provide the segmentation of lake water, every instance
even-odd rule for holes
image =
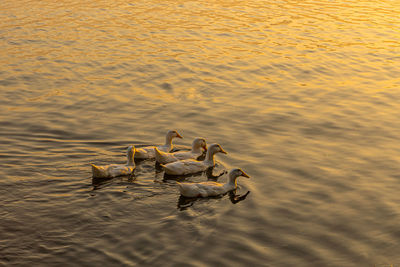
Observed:
[[[0,1],[0,265],[37,266],[377,266],[400,266],[400,2],[393,0],[236,1],[230,0],[211,1],[107,0],[59,1],[18,0]],[[239,179],[238,195],[251,191],[245,199],[233,205],[228,194],[219,198],[201,199],[182,205],[175,181],[166,180],[153,161],[139,161],[134,177],[122,177],[99,182],[92,180],[90,163],[103,164],[125,162],[125,149],[131,144],[138,146],[163,143],[168,129],[175,129],[185,138],[174,143],[182,147],[190,145],[195,137],[202,136],[210,143],[218,143],[229,153],[216,155],[218,165],[214,173],[240,166],[252,179]],[[205,175],[186,178],[189,181],[205,181]]]

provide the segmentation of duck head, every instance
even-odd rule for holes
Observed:
[[[226,154],[227,154],[227,152],[223,150],[221,146],[218,144],[213,144],[209,146],[208,149],[206,156],[205,161],[212,162],[210,161],[214,162],[213,155],[219,152]]]
[[[211,146],[210,144],[209,151],[210,152],[212,153],[210,154],[214,154],[220,152],[226,154],[227,154],[227,152],[223,150],[223,148],[218,144],[212,144]]]
[[[206,142],[204,138],[198,138],[194,139],[194,140],[192,144],[192,150],[200,150],[198,149],[203,148],[205,152],[206,150],[207,152],[207,146]]]
[[[244,172],[244,171],[239,168],[234,168],[236,169],[232,169],[229,173],[229,176],[237,177],[242,176],[248,178],[249,178],[251,177]]]
[[[171,145],[172,143],[172,139],[176,137],[180,138],[184,138],[175,130],[171,130],[167,132],[166,137],[166,145]]]
[[[175,130],[170,130],[169,132],[168,130],[166,137],[171,140],[176,137],[180,138],[184,138]]]
[[[236,179],[241,176],[248,178],[250,178],[251,177],[244,172],[244,171],[239,168],[234,168],[236,169],[232,169],[229,173],[229,182],[234,183],[236,187]]]

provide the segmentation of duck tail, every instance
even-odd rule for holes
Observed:
[[[92,171],[93,177],[100,177],[101,175],[101,171],[100,173],[99,167],[93,164],[90,164],[92,168]]]
[[[155,153],[155,157],[156,161],[160,163],[162,162],[162,158],[163,156],[161,151],[156,147],[154,149]]]
[[[184,190],[184,185],[182,183],[178,182],[177,181],[178,188],[181,194],[182,194],[182,193]]]
[[[178,181],[177,185],[178,183],[178,188],[181,195],[185,197],[195,197],[195,196],[191,190],[191,186],[189,184],[185,183],[179,183]]]

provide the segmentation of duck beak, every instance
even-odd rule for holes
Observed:
[[[184,138],[178,133],[176,133],[178,138],[182,138],[180,139]]]
[[[226,154],[227,154],[227,152],[221,148],[220,147],[221,151],[219,152]]]
[[[248,176],[244,171],[242,171],[242,175],[241,176],[248,178],[250,178],[249,174]]]

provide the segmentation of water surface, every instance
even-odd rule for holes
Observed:
[[[56,1],[19,0],[0,2],[0,202],[0,264],[7,265],[131,266],[136,265],[234,266],[384,266],[400,264],[400,143],[400,34],[400,2],[392,1],[201,1]],[[230,154],[217,156],[219,170],[241,167],[253,178],[240,180],[238,193],[252,192],[242,201],[233,205],[228,195],[218,198],[197,200],[185,208],[178,208],[179,195],[175,182],[163,180],[163,173],[155,169],[154,161],[139,162],[134,178],[124,177],[98,182],[92,180],[89,163],[123,163],[127,145],[161,144],[168,129],[177,129],[185,138],[176,142],[179,146],[188,146],[196,136],[205,137],[209,143],[217,142]],[[205,175],[186,179],[190,181],[205,181]]]

